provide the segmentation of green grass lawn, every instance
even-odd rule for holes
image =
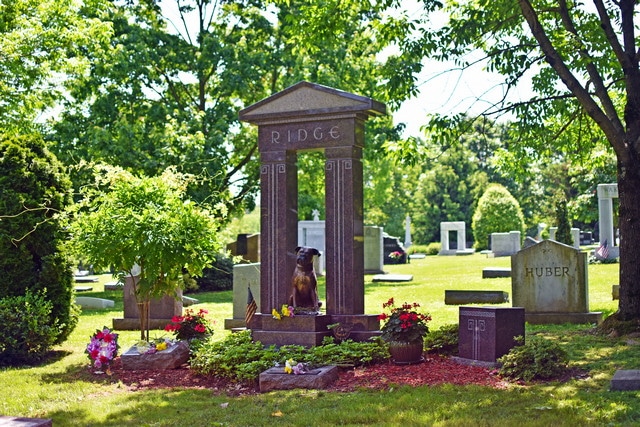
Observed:
[[[230,397],[207,390],[183,389],[128,391],[123,385],[104,376],[92,376],[87,372],[88,362],[84,349],[95,329],[111,325],[111,319],[123,316],[122,294],[118,291],[103,291],[103,284],[114,279],[101,275],[100,283],[92,284],[94,291],[81,294],[116,300],[115,308],[105,310],[85,310],[76,329],[67,342],[56,348],[59,357],[39,367],[0,369],[0,415],[52,418],[54,426],[183,426],[271,426],[277,424],[292,426],[341,425],[366,426],[458,426],[462,425],[485,426],[529,426],[640,425],[640,392],[609,392],[609,382],[617,369],[640,369],[640,339],[606,337],[591,333],[591,325],[527,325],[527,334],[540,334],[557,341],[569,352],[572,364],[589,371],[588,378],[571,380],[565,383],[515,384],[504,390],[473,386],[392,387],[383,392],[363,390],[351,393],[333,393],[304,390],[265,393],[257,396]],[[471,256],[431,257],[404,265],[385,266],[388,272],[413,275],[413,281],[404,283],[373,283],[367,275],[365,286],[365,313],[376,314],[382,311],[382,303],[392,296],[398,301],[419,302],[424,310],[432,315],[431,329],[457,322],[458,306],[444,306],[444,291],[448,289],[475,289],[511,291],[510,278],[482,279],[482,268],[487,267],[510,267],[510,258],[488,258],[480,253]],[[589,265],[589,294],[591,311],[601,311],[608,315],[617,309],[617,301],[612,301],[611,286],[618,283],[618,264]],[[202,302],[194,307],[208,309],[216,324],[215,339],[222,339],[229,333],[223,330],[224,319],[232,316],[232,292],[194,294]],[[121,331],[119,341],[123,351],[139,339],[139,331]],[[164,336],[164,331],[154,331],[151,336]],[[324,295],[322,279],[319,294]]]

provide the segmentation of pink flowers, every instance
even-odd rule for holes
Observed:
[[[118,335],[105,326],[102,330],[96,330],[96,332],[93,336],[85,351],[86,352],[94,367],[99,370],[105,368],[108,370],[110,363],[116,358],[119,347],[117,341]]]

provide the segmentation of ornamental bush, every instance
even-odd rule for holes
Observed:
[[[472,228],[474,239],[474,247],[479,250],[487,249],[490,235],[495,232],[502,232],[519,231],[523,236],[525,226],[524,217],[518,201],[512,196],[506,188],[498,184],[490,184],[480,198],[472,219]]]
[[[53,304],[46,296],[46,291],[33,293],[28,289],[24,295],[0,299],[0,354],[0,365],[17,365],[34,363],[42,360],[57,340],[60,328],[55,319],[52,324],[51,316]]]
[[[0,299],[25,296],[29,290],[34,295],[44,295],[51,304],[48,324],[56,329],[50,332],[55,338],[52,344],[59,344],[66,339],[77,324],[79,309],[73,302],[73,276],[70,259],[65,248],[67,235],[61,222],[62,212],[72,203],[71,184],[60,163],[45,147],[41,137],[37,135],[13,136],[0,135],[0,215],[0,269],[3,273],[3,284],[0,288]],[[31,344],[37,347],[41,344],[49,345],[49,331],[45,342]],[[39,298],[33,302],[45,301]]]
[[[498,362],[502,364],[499,373],[504,377],[517,380],[530,381],[536,379],[547,380],[558,376],[565,372],[568,367],[569,360],[566,351],[559,346],[559,344],[539,336],[532,336],[527,338],[526,344],[514,347],[505,355],[498,359]],[[519,341],[522,342],[522,337],[519,337]]]

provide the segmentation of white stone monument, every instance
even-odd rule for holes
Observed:
[[[440,226],[441,228],[441,249],[438,255],[456,255],[459,253],[467,253],[466,244],[466,238],[465,221],[457,221],[455,222],[441,222]],[[450,249],[449,231],[457,231],[457,249]]]
[[[617,184],[599,184],[597,188],[599,215],[599,241],[601,245],[606,241],[609,248],[609,253],[608,258],[615,258],[619,257],[619,248],[615,239],[613,221],[613,198],[618,198],[618,188]]]
[[[495,257],[511,256],[521,250],[521,233],[518,231],[511,231],[507,233],[491,233],[491,250]]]
[[[409,215],[407,215],[405,221],[405,238],[404,245],[405,249],[408,249],[411,245],[412,244],[411,237],[411,219]]]
[[[364,266],[365,274],[380,274],[384,273],[384,249],[383,228],[374,226],[364,226]]]
[[[233,266],[233,319],[225,319],[225,329],[240,328],[245,327],[245,318],[248,296],[248,289],[250,288],[258,307],[260,306],[260,263],[252,263],[248,264],[237,264]]]

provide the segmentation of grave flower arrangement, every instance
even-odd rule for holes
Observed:
[[[167,338],[157,338],[150,341],[141,340],[136,343],[135,347],[139,354],[154,354],[168,349],[175,345],[177,341]]]
[[[387,342],[411,343],[422,342],[425,335],[429,332],[428,323],[431,319],[430,315],[421,313],[417,311],[421,306],[417,303],[405,303],[399,306],[396,305],[393,297],[383,304],[383,308],[389,312],[384,312],[378,316],[378,319],[383,322],[381,338]]]
[[[399,259],[403,256],[402,252],[398,251],[394,251],[389,254],[389,257],[394,260],[398,260]]]
[[[272,317],[277,320],[281,320],[284,317],[294,317],[295,313],[295,311],[294,307],[283,304],[281,309],[279,312],[276,308],[272,309]]]
[[[101,329],[97,329],[95,334],[91,338],[90,342],[87,346],[85,351],[92,362],[92,366],[99,372],[104,368],[108,373],[109,369],[109,366],[117,355],[119,347],[117,340],[118,340],[118,335],[105,326]]]
[[[302,375],[309,372],[308,364],[304,363],[298,363],[292,359],[287,359],[285,362],[284,372],[288,374]]]
[[[171,322],[165,326],[165,331],[173,333],[176,339],[189,341],[195,339],[204,339],[213,334],[213,329],[209,320],[204,316],[209,313],[207,310],[201,309],[197,312],[188,308],[182,316],[174,316]]]

